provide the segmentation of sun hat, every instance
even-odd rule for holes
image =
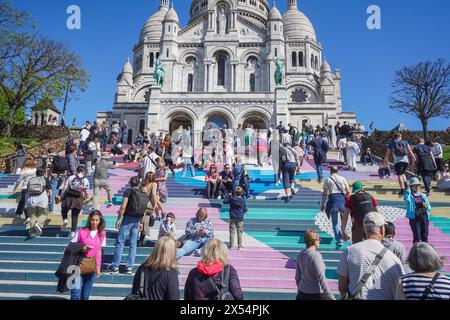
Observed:
[[[412,186],[417,185],[421,185],[420,181],[418,180],[420,179],[413,177],[415,178],[411,178],[409,181],[409,185]]]
[[[357,193],[358,193],[363,190],[364,186],[362,182],[360,181],[355,181],[357,182],[353,183],[352,187],[353,187],[352,193],[356,194]]]

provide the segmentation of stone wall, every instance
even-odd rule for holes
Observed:
[[[362,138],[363,149],[370,147],[373,153],[378,156],[382,158],[384,157],[387,148],[387,144],[393,139],[393,131],[375,131],[371,136]],[[450,131],[429,131],[429,137],[433,140],[443,145],[450,145]],[[408,141],[412,145],[418,145],[419,139],[423,137],[423,133],[420,131],[402,131],[403,140]]]
[[[11,136],[15,137],[24,138],[30,138],[44,140],[58,139],[62,137],[67,137],[70,131],[67,127],[47,126],[22,125],[21,125],[14,125]]]

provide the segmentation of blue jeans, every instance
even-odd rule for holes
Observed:
[[[125,216],[122,221],[121,225],[116,242],[112,266],[114,268],[119,268],[122,258],[123,251],[126,239],[129,237],[129,254],[127,260],[127,268],[132,268],[134,264],[136,255],[137,247],[137,243],[139,230],[140,218],[136,218]]]
[[[178,260],[184,256],[192,254],[195,250],[202,248],[207,241],[207,240],[201,241],[203,242],[198,242],[190,240],[187,240],[184,244],[182,248],[177,249],[176,256],[177,260]]]
[[[329,219],[331,216],[333,230],[337,244],[342,244],[343,240],[340,228],[338,224],[338,215],[344,212],[345,202],[345,196],[342,194],[333,194],[329,196],[328,201],[326,207],[326,212]]]
[[[52,212],[54,211],[55,198],[58,193],[59,196],[59,189],[63,183],[64,182],[64,178],[62,177],[55,177],[50,180],[50,182],[52,190],[52,194],[51,201],[49,204],[49,211]]]
[[[323,169],[322,164],[316,164],[316,169],[317,175],[319,180],[323,180]]]
[[[77,153],[79,155],[87,149],[87,145],[86,141],[80,141],[80,142]]]
[[[96,279],[96,275],[97,274],[93,273],[92,274],[84,275],[79,275],[81,276],[75,278],[74,282],[74,287],[71,291],[71,300],[89,300],[94,283]]]
[[[182,177],[186,177],[186,173],[187,169],[189,169],[192,177],[195,177],[195,175],[192,163],[190,159],[185,159],[184,158],[183,163]]]

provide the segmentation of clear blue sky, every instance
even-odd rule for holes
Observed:
[[[367,126],[373,120],[377,128],[390,129],[402,120],[409,129],[421,129],[420,122],[413,117],[389,109],[388,100],[395,71],[405,65],[414,64],[419,61],[441,57],[450,62],[450,20],[448,16],[450,9],[450,0],[298,0],[299,7],[311,20],[324,50],[324,54],[332,67],[341,69],[342,77],[342,91],[344,111],[356,111],[359,120]],[[111,110],[116,87],[116,78],[128,57],[132,57],[133,46],[137,43],[140,31],[146,19],[156,11],[159,5],[159,0],[130,0],[126,1],[88,0],[41,0],[37,1],[23,0],[12,0],[13,4],[20,9],[29,11],[36,19],[39,32],[45,36],[65,42],[82,57],[83,64],[91,76],[91,80],[88,90],[68,106],[67,122],[71,122],[75,116],[78,124],[87,119],[95,119],[96,112]],[[66,8],[72,4],[80,5],[82,16],[82,29],[70,31],[66,27]],[[382,29],[372,31],[366,28],[367,7],[373,4],[380,6],[382,14]],[[190,0],[173,0],[182,24],[184,28],[189,18]],[[432,129],[446,129],[450,124],[448,119],[437,119],[430,122]],[[283,14],[288,0],[276,0],[277,6]]]

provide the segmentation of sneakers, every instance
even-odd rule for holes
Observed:
[[[106,207],[109,208],[113,206],[113,204],[112,203],[108,203]]]
[[[31,219],[29,218],[27,218],[23,223],[23,225],[26,225],[30,223]]]
[[[216,198],[220,200],[221,199],[222,199],[221,195],[220,195]]]
[[[196,249],[194,252],[194,256],[199,257],[201,256],[201,250],[200,249]]]
[[[69,223],[67,219],[64,219],[61,229],[65,229],[67,227]]]
[[[244,248],[242,245],[238,247],[238,250],[243,250]]]
[[[41,236],[43,232],[41,227],[37,224],[35,224],[34,227],[34,229],[36,236],[40,237]]]
[[[107,268],[107,273],[111,275],[117,275],[119,274],[119,270],[118,268],[114,268],[112,265]]]
[[[71,238],[69,239],[73,239],[75,237],[76,233],[75,232],[71,232],[69,237]]]
[[[126,274],[129,275],[133,275],[132,268],[129,268],[129,266],[126,270]]]

